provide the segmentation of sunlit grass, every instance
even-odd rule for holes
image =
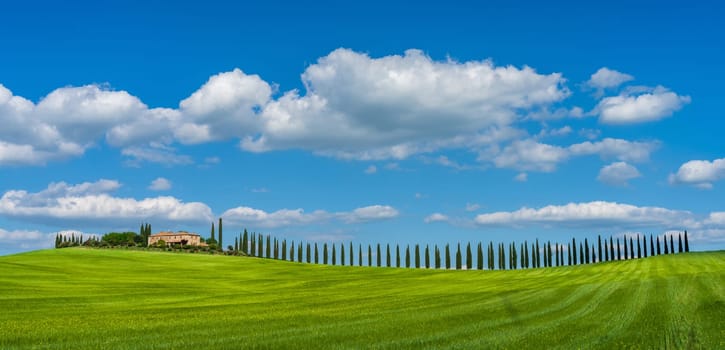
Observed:
[[[725,348],[725,252],[689,253],[583,266],[511,271],[451,271],[311,265],[254,258],[134,251],[72,248],[40,251],[0,257],[0,348],[74,349],[285,348],[580,348],[584,349],[643,348]]]

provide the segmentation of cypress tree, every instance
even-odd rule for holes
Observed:
[[[552,267],[552,252],[550,240],[548,243],[547,241],[548,257],[548,267]]]
[[[555,245],[555,249],[556,255],[555,263],[557,267],[560,266],[559,251],[559,246],[558,241]]]
[[[223,252],[223,242],[222,223],[222,219],[220,216],[219,220],[218,233],[219,240],[218,238],[219,243],[219,247]]]
[[[667,243],[667,238],[666,235],[663,239],[664,243],[663,241],[664,249],[664,253],[665,255],[669,254],[668,244]]]
[[[614,249],[613,239],[610,235],[610,240],[609,244],[610,248],[610,258],[612,261],[615,260]]]
[[[264,239],[262,235],[260,234],[258,234],[258,256],[262,258],[264,257]]]
[[[368,266],[372,266],[372,249],[370,245],[368,243]]]
[[[494,253],[493,244],[491,241],[489,244],[488,260],[489,258],[489,267],[488,265],[489,270],[494,270],[495,267],[494,262]]]
[[[579,260],[580,264],[584,264],[584,248],[582,243],[580,241],[579,254]]]
[[[673,235],[670,235],[670,254],[674,254],[675,253],[673,239]]]
[[[689,245],[687,232],[685,229],[684,234],[684,244],[685,252],[689,252]]]
[[[646,235],[644,235],[642,236],[643,250],[643,254],[644,258],[648,258],[647,245]]]
[[[273,241],[273,250],[272,254],[274,259],[278,259],[278,242],[277,238],[274,238]]]
[[[335,265],[336,263],[336,252],[335,245],[333,244],[331,244],[332,248],[332,265]]]
[[[572,264],[572,257],[571,244],[569,243],[567,243],[567,250],[568,258],[567,262],[570,267]]]
[[[630,259],[633,259],[634,257],[633,240],[631,236],[630,238]]]
[[[315,241],[314,246],[314,263],[317,264],[319,263],[319,254],[318,245]],[[308,263],[309,263],[311,259],[310,250],[310,245],[308,242],[308,247],[307,251],[308,255],[307,257]]]
[[[286,239],[282,241],[282,260],[287,260],[287,248]]]
[[[459,270],[462,268],[462,259],[460,247],[460,243],[459,242],[457,246],[456,259],[456,269]]]
[[[359,244],[358,259],[358,266],[363,266],[363,257],[361,244]]]
[[[429,251],[429,247],[430,246],[426,245],[424,253],[425,257],[425,268],[428,269],[430,268],[430,260]]]
[[[622,260],[621,258],[621,254],[619,238],[617,240],[617,260]]]
[[[212,241],[215,241],[215,228],[214,223],[213,221],[211,225],[211,229],[210,233],[211,237],[210,237]]]
[[[517,258],[519,253],[522,255],[520,259],[519,260],[520,268],[523,269],[525,268],[525,262],[526,258],[525,249],[525,243],[521,243],[520,246],[519,251],[517,254]]]
[[[637,242],[638,240],[637,249],[637,258],[642,258],[641,246],[640,242],[640,238],[641,237],[637,236]]]
[[[573,265],[577,265],[577,261],[576,246],[575,238],[572,239],[572,245],[571,243],[572,249]]]
[[[406,245],[405,258],[405,266],[406,268],[410,268],[411,264],[410,252],[410,248],[409,245]]]
[[[327,265],[328,263],[328,250],[327,243],[323,243],[323,264]]]
[[[584,244],[584,246],[586,250],[585,251],[585,263],[588,264],[590,263],[590,258],[588,241],[585,237]]]
[[[391,257],[390,246],[388,243],[386,246],[386,263],[387,267],[391,267]]]
[[[598,235],[598,254],[597,256],[599,260],[600,263],[603,256],[602,253],[602,246],[601,235]]]
[[[266,244],[266,257],[269,258],[271,257],[271,239],[270,235],[267,235]]]
[[[591,260],[593,264],[596,260],[597,262],[597,257],[595,249],[593,244],[592,243],[591,250],[592,256],[592,260]]]
[[[399,246],[400,245],[396,244],[396,267],[399,268],[401,267],[401,256]]]
[[[525,262],[525,268],[529,268],[530,266],[530,261],[528,247],[528,242],[526,241],[524,241],[523,247],[523,258]]]
[[[626,261],[629,257],[628,253],[627,238],[625,235],[623,239],[624,247],[624,258]]]
[[[256,238],[254,234],[253,233],[251,237],[250,248],[250,255],[254,257],[255,255],[256,257]]]
[[[341,243],[340,246],[340,265],[343,266],[345,265],[345,250],[344,243]]]
[[[290,254],[290,258],[292,262],[295,262],[295,255],[298,250],[296,249],[294,239],[291,243]],[[297,261],[300,262],[302,261]]]
[[[609,257],[609,251],[608,246],[606,241],[605,239],[604,248],[605,256],[604,261],[606,262],[610,260]]]
[[[534,251],[534,256],[535,254],[534,260],[534,264],[536,268],[540,267],[540,251],[539,242],[537,238],[536,240],[536,247]]]
[[[238,239],[239,238],[235,237],[234,250],[235,252],[239,250],[239,244]]]
[[[245,253],[249,254],[249,249],[248,251],[249,246],[248,241],[248,233],[246,227],[243,232],[242,245],[242,249]]]
[[[419,246],[417,243],[415,246],[415,268],[420,268],[420,251]]]
[[[298,246],[298,262],[302,263],[303,261],[303,249],[302,242],[300,242],[300,243]],[[310,251],[309,246],[309,242],[307,245],[307,252],[308,254],[307,263],[309,263],[309,255]]]
[[[437,244],[433,246],[433,251],[435,255],[433,261],[434,264],[436,269],[440,269],[441,267],[441,252],[439,248],[438,250],[438,246]]]
[[[657,237],[656,240],[656,255],[660,255],[661,254],[660,245],[659,237]]]
[[[377,253],[376,257],[377,267],[381,267],[381,261],[382,257],[381,254],[381,248],[379,242],[377,245]]]
[[[446,269],[450,269],[451,264],[450,255],[449,245],[447,244],[446,243],[445,250],[445,267]]]
[[[349,256],[350,254],[349,260],[349,264],[350,266],[354,266],[353,246],[352,242],[351,241],[349,244]]]
[[[477,268],[478,270],[482,270],[483,268],[483,257],[482,244],[479,242],[477,246]]]

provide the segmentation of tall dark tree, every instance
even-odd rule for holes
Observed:
[[[667,237],[666,235],[663,239],[664,247],[664,253],[665,255],[669,254],[669,251],[667,241]]]
[[[445,249],[445,267],[446,269],[450,269],[451,265],[450,253],[449,246],[450,245],[446,244]]]
[[[638,241],[637,248],[637,258],[642,258],[642,254],[640,241],[640,237],[638,235],[637,237],[637,243]]]
[[[591,249],[592,262],[593,264],[596,260],[597,262],[597,258],[595,249],[594,244],[592,244]]]
[[[271,257],[271,239],[270,235],[267,235],[266,240],[266,257],[269,258]]]
[[[212,222],[211,226],[210,237],[212,242],[216,241],[215,238],[215,229],[214,222]]]
[[[559,246],[558,241],[555,245],[555,252],[556,254],[555,263],[557,267],[560,266],[559,253]]]
[[[300,244],[298,246],[298,262],[302,263],[303,261],[303,247],[301,241]],[[309,255],[309,244],[307,244],[307,251]],[[307,262],[309,263],[309,258]]]
[[[661,251],[659,237],[657,237],[656,240],[656,255],[661,255]]]
[[[314,243],[314,263],[317,264],[319,263],[319,253],[318,244],[316,243]],[[307,258],[309,264],[310,261],[310,246],[308,243],[308,254]]]
[[[623,239],[624,247],[624,258],[625,260],[629,259],[628,249],[627,242],[627,238],[626,235]]]
[[[536,247],[534,251],[534,256],[535,254],[534,260],[534,264],[537,268],[541,266],[540,263],[540,248],[538,239],[536,239]]]
[[[670,235],[670,254],[674,254],[675,253],[673,239],[673,235]]]
[[[550,241],[547,242],[548,258],[548,263],[547,261],[548,267],[552,267],[552,260],[553,262],[552,255],[552,250]]]
[[[419,246],[417,243],[415,246],[415,251],[414,249],[415,255],[414,259],[415,263],[415,268],[420,268],[420,251]]]
[[[634,251],[633,240],[631,236],[630,237],[630,259],[633,259],[634,257]]]
[[[379,242],[377,245],[377,249],[376,253],[377,253],[376,257],[377,267],[381,267],[381,261],[382,257],[381,254],[381,248]]]
[[[648,257],[647,248],[647,242],[646,235],[644,235],[642,236],[643,250],[643,257],[646,258]]]
[[[258,256],[261,258],[265,257],[264,256],[264,248],[265,246],[264,241],[264,237],[260,234],[258,234]],[[267,244],[268,246],[268,241]]]
[[[602,246],[601,235],[598,235],[598,254],[597,256],[599,260],[601,260],[603,256]]]
[[[345,265],[345,250],[344,243],[341,243],[340,246],[340,265],[343,266]]]
[[[336,263],[336,252],[335,245],[333,244],[331,244],[332,248],[332,260],[331,258],[332,265],[335,265]]]
[[[250,255],[252,256],[256,256],[257,251],[256,250],[256,235],[252,234],[251,238],[250,247]]]
[[[617,246],[617,260],[622,260],[621,257],[621,248],[619,240],[619,238],[618,237],[616,242]]]
[[[399,268],[401,267],[401,255],[400,251],[399,246],[400,245],[396,244],[396,267]]]
[[[579,252],[579,260],[580,264],[584,264],[584,248],[582,243],[580,241]]]
[[[456,264],[456,269],[460,270],[462,266],[462,259],[460,247],[460,243],[459,242],[457,246],[456,257],[455,256],[456,260],[455,262]]]
[[[354,266],[353,246],[352,242],[351,241],[349,244],[349,264],[350,266]]]
[[[249,254],[248,235],[247,229],[245,228],[243,232],[242,239],[242,251],[245,253]]]
[[[237,237],[235,237],[234,250],[235,252],[239,250],[239,242]]]
[[[685,252],[689,252],[689,245],[687,232],[685,229],[684,234],[684,244]]]
[[[290,252],[290,260],[293,262],[295,262],[295,255],[297,251],[294,240],[291,241]],[[297,261],[300,262],[302,261]]]
[[[440,269],[441,265],[441,260],[440,251],[436,244],[434,247],[434,263],[435,269]]]
[[[391,267],[391,255],[390,246],[388,243],[386,246],[386,265],[387,267]]]
[[[370,245],[368,245],[368,266],[372,266],[372,249]]]
[[[328,250],[327,243],[323,243],[323,264],[327,265],[328,263]]]
[[[411,264],[410,249],[409,245],[406,245],[405,258],[405,266],[406,268],[410,268]]]
[[[588,241],[585,237],[584,244],[584,246],[586,250],[585,251],[585,263],[588,264],[590,263],[590,256],[588,246],[589,248]]]
[[[523,256],[525,263],[525,268],[530,268],[530,257],[529,253],[528,242],[526,241],[524,241]]]
[[[219,220],[218,233],[219,250],[223,250],[223,235],[222,222],[222,218],[220,216]]]
[[[487,253],[488,259],[488,268],[489,270],[493,270],[495,266],[494,265],[494,253],[493,244],[491,241],[489,244],[488,251],[488,255]]]
[[[358,266],[363,266],[363,259],[362,248],[361,244],[359,244],[358,257]]]
[[[604,253],[605,253],[604,257],[604,261],[606,262],[610,260],[609,257],[609,251],[606,239],[605,238],[604,245]]]
[[[574,238],[572,240],[572,245],[571,243],[572,249],[573,265],[577,265],[577,259],[576,242]]]
[[[613,239],[610,235],[610,240],[609,244],[610,248],[610,258],[612,261],[615,260],[614,248]]]
[[[567,253],[568,255],[567,259],[567,263],[570,267],[572,264],[572,251],[571,244],[569,243],[567,243]]]
[[[479,242],[477,246],[477,268],[478,270],[482,270],[483,268],[483,255],[482,244]]]
[[[286,240],[285,238],[282,242],[282,254],[281,259],[283,260],[287,260],[287,247]]]
[[[430,246],[426,245],[424,253],[425,259],[424,257],[425,263],[425,268],[428,269],[430,268],[430,260],[429,251],[429,247]]]

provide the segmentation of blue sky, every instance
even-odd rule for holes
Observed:
[[[722,6],[714,1],[662,6],[660,2],[549,3],[529,2],[451,2],[429,5],[413,2],[228,4],[209,0],[202,3],[88,2],[62,4],[30,1],[3,6],[0,24],[0,255],[50,246],[56,232],[104,233],[113,230],[137,230],[141,222],[150,222],[155,230],[184,229],[207,234],[213,218],[224,217],[226,243],[243,228],[296,240],[432,244],[543,239],[561,243],[572,238],[688,230],[694,250],[725,249],[725,148],[720,81],[725,81]]]

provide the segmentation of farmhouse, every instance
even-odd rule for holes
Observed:
[[[205,245],[207,244],[201,242],[201,238],[200,235],[183,231],[176,232],[164,231],[166,232],[161,232],[148,236],[148,245],[150,246],[156,244],[159,240],[163,240],[167,245],[177,244],[198,246]]]

